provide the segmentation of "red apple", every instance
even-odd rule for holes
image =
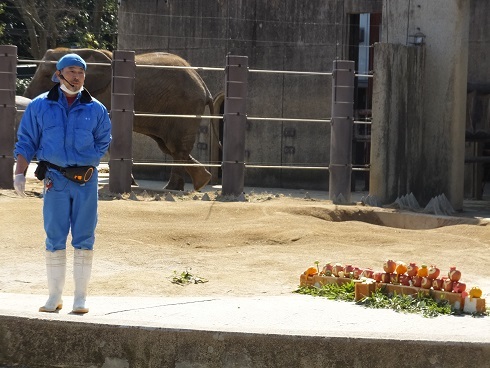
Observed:
[[[417,276],[412,277],[412,285],[416,287],[421,287],[422,277],[415,275]]]
[[[443,287],[442,285],[443,290],[447,291],[448,292],[452,292],[453,287],[453,283],[450,279],[446,277],[442,277],[443,283]]]
[[[363,270],[361,275],[364,277],[369,278],[374,278],[374,271],[371,269],[365,269]]]
[[[378,271],[373,273],[373,277],[376,282],[382,282],[382,275],[383,273]]]
[[[354,279],[359,279],[361,277],[363,270],[358,267],[354,267],[353,273]]]
[[[432,280],[427,277],[423,277],[421,283],[421,287],[425,289],[430,289],[432,285]]]
[[[381,276],[381,282],[386,283],[390,283],[391,279],[390,274],[388,273],[382,273]]]
[[[435,290],[441,290],[443,287],[443,280],[441,279],[433,279],[432,282],[432,288]]]
[[[453,282],[453,292],[457,293],[461,293],[465,291],[466,289],[466,284],[458,281],[459,282]]]
[[[326,276],[331,276],[332,274],[333,265],[331,263],[327,263],[323,268],[322,273]]]
[[[417,275],[418,267],[416,264],[416,263],[411,262],[407,267],[407,274],[411,277]]]
[[[451,266],[449,271],[448,274],[449,279],[454,282],[459,281],[461,277],[461,272],[458,270],[457,270],[455,266]]]
[[[339,277],[339,272],[343,272],[344,271],[344,267],[340,264],[338,263],[333,266],[332,272],[334,276]]]
[[[353,268],[352,264],[346,264],[343,271],[344,271],[344,277],[349,277],[353,276],[351,274],[354,270],[354,266]]]
[[[398,276],[399,281],[401,285],[408,286],[410,285],[410,281],[411,279],[408,275],[404,274],[402,274]]]
[[[433,280],[434,279],[438,278],[440,273],[440,269],[435,266],[436,265],[431,265],[429,268],[428,273],[428,277]]]
[[[386,273],[392,273],[395,271],[396,267],[396,262],[390,259],[389,259],[385,261],[383,265],[383,268]]]

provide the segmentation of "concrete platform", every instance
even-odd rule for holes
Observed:
[[[45,302],[45,296],[0,294],[0,366],[7,367],[19,362],[26,367],[255,367],[405,367],[488,367],[490,360],[490,317],[444,316],[433,318],[399,313],[389,310],[368,309],[353,303],[333,301],[322,298],[294,294],[283,296],[172,298],[128,297],[90,297],[90,312],[82,316],[70,314],[72,298],[65,298],[65,308],[57,313],[50,314],[35,312]]]
[[[425,318],[420,315],[401,314],[390,310],[375,310],[349,303],[302,295],[231,297],[215,296],[192,298],[117,297],[99,296],[89,297],[90,312],[82,316],[70,314],[72,298],[64,298],[65,307],[58,313],[49,314],[36,312],[45,301],[45,296],[0,293],[0,367],[101,367],[105,368],[148,367],[309,367],[407,367],[414,368],[442,367],[490,367],[490,317],[452,316]],[[457,216],[469,219],[490,219],[490,207],[487,202],[465,201],[465,211]],[[155,190],[163,189],[164,183],[139,181],[140,187]],[[311,198],[328,199],[328,192],[309,192]],[[282,190],[286,194],[305,197],[305,191]],[[246,188],[247,191],[271,191],[264,188]],[[353,197],[357,200],[365,193],[356,193]],[[108,178],[101,174],[101,185]],[[205,191],[217,190],[206,186]]]

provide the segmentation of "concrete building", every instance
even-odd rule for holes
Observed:
[[[182,56],[195,66],[210,67],[223,67],[227,54],[248,56],[250,70],[269,70],[323,72],[331,72],[333,60],[355,60],[358,74],[373,70],[373,44],[380,41],[410,45],[409,33],[400,31],[395,39],[393,31],[383,23],[388,4],[404,5],[397,1],[367,0],[272,0],[268,1],[218,0],[167,1],[157,0],[128,1],[120,0],[118,48],[139,52],[166,51]],[[329,123],[251,120],[247,123],[246,142],[246,163],[280,166],[329,166],[330,128]],[[323,75],[306,75],[250,72],[247,115],[253,117],[329,119],[331,107],[331,77]],[[457,6],[469,6],[470,27],[467,47],[469,58],[467,79],[469,90],[466,131],[469,137],[481,136],[490,133],[488,99],[490,80],[490,69],[486,64],[490,58],[490,31],[485,18],[490,8],[490,3],[476,0],[455,1]],[[315,189],[328,189],[328,170],[262,169],[246,168],[245,185]],[[193,155],[202,162],[218,163],[221,157],[208,122],[203,121]],[[372,78],[358,77],[355,96],[355,120],[371,118]],[[353,140],[353,165],[362,165],[370,161],[370,126],[356,123]],[[155,145],[144,137],[135,136],[134,155],[135,161],[167,161],[167,157],[158,153]],[[217,111],[222,111],[225,73],[213,71],[200,72],[215,98]],[[434,9],[439,0],[419,0],[411,3],[409,8],[399,13],[400,26],[417,18],[417,9]],[[440,22],[424,22],[426,34],[437,34],[437,27],[452,21],[441,12]],[[368,175],[356,171],[353,189],[367,189]],[[482,163],[464,165],[464,175],[482,175]],[[467,182],[467,195],[475,195],[475,179]],[[483,142],[473,143],[466,141],[466,155],[476,144],[483,153]],[[441,42],[451,44],[452,40],[440,35]],[[219,170],[214,169],[215,182],[219,182]],[[444,32],[451,27],[440,27]]]

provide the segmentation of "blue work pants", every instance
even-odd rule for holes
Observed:
[[[71,228],[72,246],[77,249],[81,249],[92,250],[95,239],[95,230],[97,222],[98,188],[98,179],[97,170],[95,170],[91,179],[86,183],[82,185],[71,181],[64,177],[60,172],[50,169],[46,174],[44,182],[44,202],[43,207],[44,227],[46,234],[46,251],[53,251],[66,249],[66,241]]]

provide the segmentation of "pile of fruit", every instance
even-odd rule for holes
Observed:
[[[480,298],[482,295],[482,290],[477,287],[473,287],[467,292],[465,283],[461,281],[461,273],[455,266],[451,266],[446,276],[441,276],[441,270],[435,265],[428,266],[424,264],[419,267],[416,263],[411,263],[407,264],[401,261],[396,262],[390,259],[384,262],[383,267],[384,272],[379,271],[375,271],[369,268],[362,269],[351,264],[343,265],[339,263],[327,263],[320,272],[318,267],[310,267],[303,273],[307,276],[319,275],[354,279],[382,283],[407,286],[419,287],[425,289],[457,293],[461,293],[462,297],[469,296],[473,298]]]

